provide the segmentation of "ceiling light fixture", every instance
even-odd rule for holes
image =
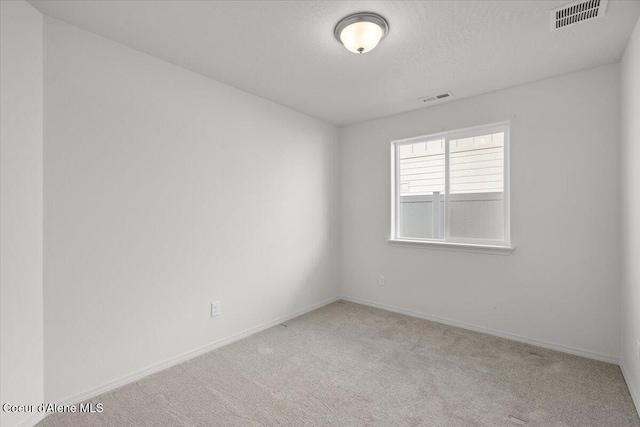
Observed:
[[[386,20],[378,14],[366,12],[362,12],[347,16],[340,21],[336,26],[334,30],[334,34],[337,40],[341,42],[348,50],[354,53],[366,53],[375,48],[378,44],[387,34],[389,30],[389,26]]]

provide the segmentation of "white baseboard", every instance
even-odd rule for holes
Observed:
[[[195,349],[149,367],[103,384],[99,386],[67,398],[57,403],[64,405],[68,405],[77,404],[98,395],[115,389],[136,381],[142,378],[181,363],[215,349],[246,337],[257,333],[286,321],[302,315],[339,300],[341,298],[337,296],[297,311],[288,315],[273,320],[243,331],[226,338]]]
[[[426,314],[385,304],[381,304],[355,297],[343,295],[340,299],[385,310],[410,316],[433,321],[482,333],[550,349],[614,364],[619,364],[619,358],[611,355],[603,354],[539,340],[501,331],[491,329],[466,323]]]
[[[19,427],[32,427],[34,426],[45,418],[46,414],[46,413],[37,412],[33,414],[19,425]]]
[[[620,367],[621,371],[629,390],[631,396],[635,406],[636,410],[640,416],[640,395],[638,395],[637,391],[634,386],[629,375],[627,370],[625,369],[625,365],[624,360],[621,360]]]

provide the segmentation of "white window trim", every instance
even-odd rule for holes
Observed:
[[[509,246],[485,245],[462,243],[447,242],[439,240],[408,239],[402,238],[397,238],[395,239],[388,239],[389,243],[394,246],[415,248],[430,249],[464,252],[486,253],[500,255],[510,255],[516,248]]]
[[[474,251],[509,254],[513,249],[511,245],[510,230],[510,121],[503,122],[417,137],[392,141],[391,146],[391,231],[389,242],[395,245],[446,249],[453,250],[465,249]],[[504,240],[475,239],[467,238],[452,238],[449,234],[450,215],[449,184],[449,141],[477,135],[481,133],[498,133],[504,131],[504,181],[503,185],[504,215]],[[418,239],[399,237],[397,233],[399,229],[399,187],[400,183],[399,170],[399,147],[406,144],[431,141],[444,138],[445,142],[445,233],[444,240],[434,239]]]

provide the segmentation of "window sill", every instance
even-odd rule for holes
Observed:
[[[394,246],[444,250],[452,251],[467,252],[501,255],[511,255],[515,247],[509,246],[485,245],[479,244],[458,243],[450,242],[442,242],[406,239],[388,239],[389,243]]]

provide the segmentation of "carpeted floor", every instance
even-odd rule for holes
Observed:
[[[47,417],[40,426],[272,426],[549,426],[640,426],[640,421],[618,366],[579,357],[347,302],[340,301],[136,382],[90,400],[105,405],[102,414],[58,414]]]

